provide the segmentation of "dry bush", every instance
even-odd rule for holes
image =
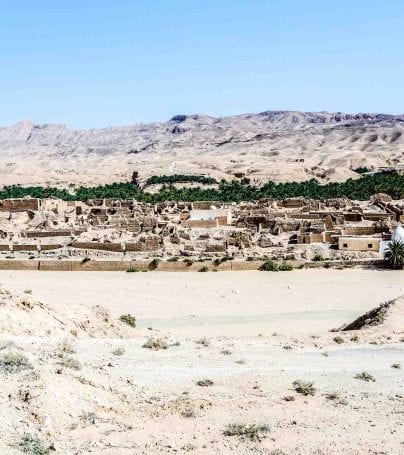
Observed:
[[[168,344],[162,339],[160,338],[156,338],[150,337],[143,346],[143,348],[145,348],[157,351],[162,349],[164,350],[168,348]]]
[[[208,379],[205,379],[197,381],[196,385],[203,387],[211,386],[215,383],[212,380]]]
[[[222,433],[226,436],[235,436],[243,440],[257,441],[260,442],[265,436],[265,435],[269,430],[268,426],[264,425],[250,424],[229,424]]]
[[[59,351],[64,353],[71,354],[75,353],[75,351],[72,345],[66,340],[63,340],[58,346]]]
[[[112,351],[112,354],[117,356],[121,356],[125,353],[125,349],[122,347],[118,347]]]
[[[303,395],[306,396],[314,396],[316,391],[316,387],[315,389],[313,382],[306,382],[299,380],[297,380],[293,382],[293,384],[294,390],[298,393]]]
[[[81,363],[77,360],[73,358],[68,356],[64,356],[58,363],[60,365],[67,368],[75,370],[80,370],[82,367]]]
[[[397,369],[401,369],[401,364],[397,363],[395,363],[391,365],[392,368]]]
[[[17,373],[24,370],[31,369],[32,366],[27,357],[20,353],[11,351],[0,355],[0,371],[6,374],[13,373]]]
[[[338,344],[340,344],[344,343],[344,339],[342,337],[338,336],[337,336],[333,338],[333,341]]]
[[[23,434],[18,443],[19,449],[24,453],[31,455],[48,455],[50,451],[50,447],[48,446],[35,435],[27,433]]]
[[[124,314],[119,317],[119,320],[124,323],[128,325],[133,328],[137,327],[136,326],[136,318],[130,314]]]
[[[210,345],[210,340],[205,337],[204,337],[200,339],[195,341],[196,344],[199,344],[205,347],[209,347]]]
[[[376,380],[372,375],[367,372],[364,371],[364,372],[356,374],[355,377],[357,379],[362,380],[368,382],[375,382]]]

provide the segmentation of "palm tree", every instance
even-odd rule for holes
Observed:
[[[404,268],[404,242],[400,240],[396,239],[389,242],[386,250],[384,253],[384,258],[388,263],[390,267],[396,269],[400,269]]]

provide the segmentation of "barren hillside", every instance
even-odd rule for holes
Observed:
[[[202,173],[218,178],[232,179],[235,173],[248,175],[254,184],[270,179],[276,181],[302,181],[314,177],[323,181],[344,179],[358,175],[351,170],[360,167],[375,168],[404,161],[404,115],[396,116],[380,114],[307,113],[280,111],[269,111],[260,113],[218,118],[201,115],[178,115],[166,122],[86,130],[74,130],[62,125],[38,125],[28,121],[21,122],[11,127],[0,128],[0,176],[2,184],[46,184],[66,186],[71,183],[89,185],[128,180],[134,170],[139,171],[141,180],[151,175],[178,173]]]

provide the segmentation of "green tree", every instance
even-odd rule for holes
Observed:
[[[384,258],[388,263],[391,268],[396,269],[400,269],[404,268],[404,242],[400,240],[393,240],[390,241],[386,250],[384,253]]]

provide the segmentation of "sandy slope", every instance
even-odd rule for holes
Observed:
[[[217,118],[202,115],[178,116],[166,122],[86,130],[73,130],[61,125],[39,125],[26,121],[10,127],[0,128],[0,179],[3,184],[48,184],[66,186],[73,184],[90,185],[129,180],[134,170],[139,171],[142,180],[151,175],[180,173],[205,174],[220,179],[233,179],[235,173],[241,173],[250,177],[253,184],[268,180],[279,181],[302,181],[315,177],[322,181],[333,180],[337,181],[359,176],[351,170],[363,166],[374,168],[404,161],[404,117],[379,114],[357,114],[269,111],[264,113]]]
[[[10,374],[1,373],[0,408],[0,453],[19,454],[18,442],[23,432],[35,434],[55,448],[57,454],[109,454],[113,455],[190,453],[195,454],[390,454],[401,454],[403,450],[403,370],[391,366],[404,361],[403,328],[399,323],[404,313],[404,297],[389,308],[382,325],[352,332],[326,332],[339,320],[349,322],[372,307],[381,294],[385,294],[383,301],[402,290],[402,274],[353,270],[324,270],[316,276],[305,271],[278,274],[254,273],[182,274],[182,281],[172,273],[126,274],[78,274],[1,272],[0,282],[14,289],[32,285],[33,301],[42,293],[40,299],[57,313],[66,308],[101,300],[112,311],[112,318],[124,310],[148,312],[148,316],[155,324],[153,329],[134,329],[135,337],[122,339],[55,336],[42,337],[1,335],[0,370],[3,355],[8,352],[21,353],[29,358],[32,368]],[[274,315],[286,308],[290,318],[300,322],[300,326],[278,323],[285,329],[279,334],[265,330],[261,335],[254,324],[244,332],[236,333],[229,309],[242,316],[247,308],[231,290],[247,290],[249,311],[259,315],[265,301],[267,314]],[[234,422],[265,424],[269,430],[260,443],[222,434],[227,425]],[[162,310],[166,319],[175,319],[183,313],[184,304],[193,307],[197,316],[203,313],[202,306],[211,314],[213,322],[203,323],[200,331],[195,324],[169,325],[159,322]],[[315,396],[304,396],[295,392],[292,385],[296,379],[315,382]],[[169,348],[152,352],[142,346],[149,336],[164,338]],[[318,331],[316,317],[302,318],[301,307],[326,311],[322,329]],[[332,315],[336,290],[341,310],[351,305],[354,314]],[[59,364],[67,357],[80,361],[81,369],[73,369]],[[354,377],[365,370],[376,380],[367,382]],[[210,379],[213,384],[204,388],[195,384],[202,379]],[[193,302],[186,301],[190,287],[193,293]],[[313,292],[309,293],[305,287],[310,281]],[[285,401],[284,396],[294,396],[294,401]],[[207,339],[199,344],[202,331]],[[142,316],[136,313],[142,326]],[[120,347],[120,355],[113,354]]]

